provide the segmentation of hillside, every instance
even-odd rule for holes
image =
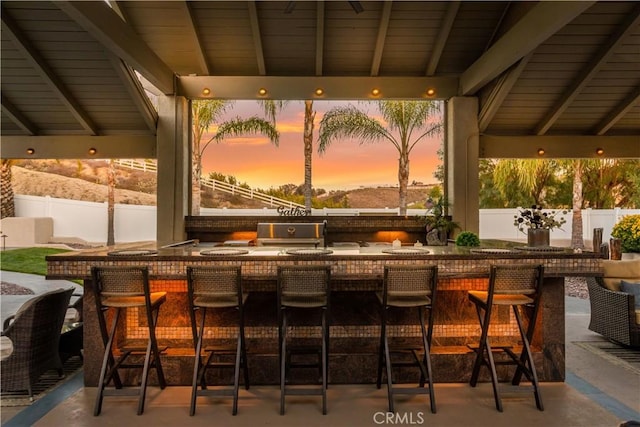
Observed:
[[[12,167],[14,194],[42,196],[97,202],[104,202],[107,198],[107,176],[108,162],[99,160],[78,162],[74,160],[44,160],[40,161],[23,161]],[[156,173],[138,171],[117,167],[116,203],[142,205],[156,205]],[[346,199],[348,208],[392,208],[398,205],[398,189],[391,187],[380,187],[378,188],[364,188],[348,191],[335,191],[325,195],[325,199],[329,199],[335,202],[341,202]],[[202,199],[204,207],[231,208],[261,208],[265,206],[262,202],[251,200],[217,191],[204,190]],[[430,187],[410,187],[408,194],[409,207],[414,203],[422,204],[427,197]]]

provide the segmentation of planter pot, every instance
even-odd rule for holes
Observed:
[[[550,246],[550,230],[546,229],[528,229],[527,240],[527,246],[531,247],[535,247]]]
[[[448,241],[448,234],[445,229],[435,228],[427,231],[426,236],[426,241],[427,245],[432,246],[446,246]]]

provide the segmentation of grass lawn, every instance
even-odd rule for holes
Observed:
[[[0,269],[2,270],[40,275],[46,275],[46,263],[45,256],[69,251],[64,249],[37,247],[32,248],[23,248],[4,251],[0,252]]]

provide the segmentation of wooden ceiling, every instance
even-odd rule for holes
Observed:
[[[480,134],[494,136],[573,136],[577,137],[624,136],[624,144],[637,144],[640,153],[640,3],[635,1],[564,2],[400,1],[371,1],[351,2],[341,1],[127,1],[106,3],[102,1],[60,2],[2,1],[1,87],[2,95],[1,135],[23,145],[32,137],[72,138],[93,137],[127,138],[154,137],[159,116],[143,90],[138,74],[158,93],[200,98],[203,86],[212,89],[212,96],[241,99],[258,98],[257,89],[264,86],[273,98],[308,98],[319,84],[325,88],[323,99],[367,98],[371,87],[379,87],[382,98],[425,98],[426,87],[435,87],[437,97],[478,96]]]

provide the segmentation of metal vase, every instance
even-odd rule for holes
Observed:
[[[603,234],[603,228],[594,228],[593,231],[593,240],[592,238],[593,246],[593,252],[597,253],[601,253],[601,249]]]
[[[528,229],[527,240],[527,247],[537,247],[550,246],[550,229],[544,229],[538,228],[540,229]]]

